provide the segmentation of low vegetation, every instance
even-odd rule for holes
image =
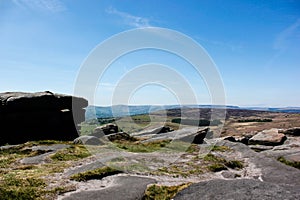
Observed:
[[[208,161],[212,163],[213,164],[208,165],[208,169],[213,172],[215,172],[225,170],[226,170],[228,166],[228,168],[237,169],[242,169],[244,167],[241,161],[236,160],[232,160],[228,161],[226,159],[219,157],[216,156],[212,154],[207,154],[203,159],[205,160],[203,161]]]
[[[241,119],[237,121],[240,123],[255,122],[271,122],[274,120],[271,119],[264,118],[266,119],[257,118],[251,119],[253,118],[249,119]]]
[[[300,162],[294,162],[286,160],[284,157],[279,157],[277,160],[287,165],[295,168],[300,169]]]
[[[61,161],[76,160],[88,157],[92,154],[86,149],[87,148],[83,145],[72,145],[71,147],[64,149],[60,150],[50,157],[52,160]]]
[[[123,149],[130,152],[135,152],[148,153],[152,152],[157,151],[164,147],[172,141],[170,140],[162,140],[160,141],[155,141],[151,142],[143,143],[139,141],[135,142],[125,141],[116,141],[115,144],[118,148]]]
[[[168,186],[152,185],[148,187],[143,198],[143,200],[170,200],[180,191],[188,187],[192,183],[187,183],[176,186]]]
[[[81,173],[76,174],[71,176],[70,178],[71,180],[80,181],[87,181],[93,179],[101,179],[107,176],[108,176],[112,175],[117,174],[122,172],[115,169],[109,168],[111,167],[104,166],[104,167],[93,170],[88,171]]]
[[[220,120],[212,120],[212,121],[204,119],[185,119],[179,118],[175,118],[171,120],[172,123],[176,123],[184,125],[199,126],[216,126],[222,123]]]

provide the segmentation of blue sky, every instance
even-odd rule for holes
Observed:
[[[197,41],[208,53],[215,63],[222,77],[226,93],[226,103],[230,105],[253,106],[300,106],[300,92],[299,88],[300,62],[300,1],[285,0],[281,1],[241,1],[237,0],[219,1],[215,0],[199,1],[155,1],[131,1],[127,0],[111,1],[35,0],[0,0],[0,92],[11,91],[41,91],[48,90],[60,93],[72,94],[75,81],[81,65],[84,60],[98,44],[115,34],[131,29],[151,26],[172,29],[183,33]],[[191,84],[196,94],[200,104],[210,104],[210,96],[201,77],[197,77],[188,64],[175,56],[164,52],[146,50],[127,55],[116,61],[106,72],[100,81],[96,96],[96,104],[109,106],[115,85],[122,75],[138,65],[151,62],[162,63],[173,67],[185,77]],[[136,91],[129,103],[134,104],[176,104],[176,96],[165,88],[155,85],[149,85]]]

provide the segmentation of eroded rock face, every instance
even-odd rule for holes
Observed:
[[[265,130],[261,132],[258,133],[249,139],[248,143],[251,145],[257,145],[255,144],[261,145],[265,145],[274,146],[283,144],[283,142],[287,139],[285,135],[281,133],[278,133],[278,129],[271,129],[269,130]]]
[[[47,91],[47,92],[28,93],[18,92],[14,92],[0,93],[0,124],[1,128],[0,139],[0,144],[15,144],[35,140],[72,140],[78,137],[77,129],[77,124],[85,120],[84,116],[85,112],[84,108],[89,104],[86,99],[66,95],[56,94]],[[72,112],[76,113],[75,117],[74,119]]]

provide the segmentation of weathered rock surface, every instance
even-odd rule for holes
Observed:
[[[138,136],[153,135],[157,134],[166,133],[174,131],[173,129],[167,126],[162,126],[155,128],[151,129],[147,129],[136,133],[134,133],[131,135]]]
[[[179,192],[173,200],[196,200],[201,199],[206,200],[213,200],[236,199],[243,200],[264,199],[268,200],[279,199],[288,199],[292,200],[300,198],[299,188],[295,186],[293,187],[287,185],[262,182],[258,180],[245,179],[229,180],[212,180],[193,184],[189,187]]]
[[[162,133],[160,134],[154,135],[149,139],[143,141],[144,143],[149,142],[161,140],[169,140],[167,139],[174,140],[178,140],[190,143],[202,144],[204,139],[209,131],[209,128],[206,128],[200,129],[197,127],[194,127],[190,128],[182,128],[182,129],[166,133]]]
[[[84,135],[86,136],[81,136],[75,139],[74,139],[73,143],[76,144],[92,145],[100,145],[104,143],[100,141],[99,138],[98,138],[94,136],[90,136]]]
[[[257,145],[255,144],[261,145],[265,145],[274,146],[283,144],[283,142],[287,139],[285,135],[281,133],[278,133],[278,129],[271,129],[269,130],[265,130],[261,132],[258,133],[249,139],[248,143],[251,145]]]
[[[80,200],[84,199],[103,200],[129,200],[142,199],[143,196],[148,185],[156,182],[154,179],[134,176],[118,176],[113,178],[113,180],[111,184],[106,187],[102,189],[86,191],[81,191],[70,194],[68,195],[70,196],[63,197],[60,199],[67,200]]]
[[[85,112],[83,108],[87,106],[88,102],[82,98],[52,93],[47,91],[47,92],[30,93],[14,92],[0,93],[0,124],[1,128],[0,141],[0,145],[8,143],[13,144],[23,143],[32,140],[72,140],[78,137],[77,128],[77,124],[85,120],[84,116]],[[75,114],[73,117],[73,111]]]

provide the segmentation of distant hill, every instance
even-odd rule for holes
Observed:
[[[171,109],[186,108],[208,108],[231,109],[250,110],[267,111],[272,112],[295,113],[300,113],[300,107],[286,107],[280,108],[258,107],[243,107],[235,106],[213,105],[182,105],[184,106],[178,105],[155,106],[147,105],[139,105],[135,106],[131,105],[127,106],[128,105],[117,105],[115,106],[109,106],[105,107],[97,106],[88,106],[86,109],[86,120],[98,118],[124,117],[125,116],[144,114],[148,114],[152,112],[166,109],[167,110]]]

